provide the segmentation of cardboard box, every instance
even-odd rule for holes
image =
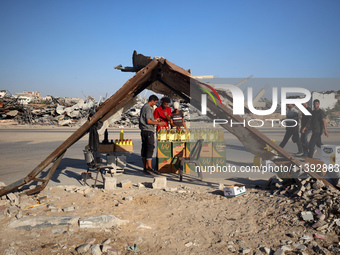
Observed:
[[[226,155],[226,143],[224,142],[214,142],[212,143],[213,147],[212,157],[224,157],[225,159]]]
[[[172,142],[172,156],[173,158],[178,157],[185,157],[185,142]]]
[[[245,186],[237,185],[231,185],[233,186],[228,186],[224,188],[224,196],[227,197],[235,197],[245,194],[246,192]]]
[[[196,142],[185,142],[185,157],[189,157],[192,149],[193,149],[194,146]]]
[[[172,156],[172,147],[171,142],[158,142],[157,145],[157,158],[171,158]]]
[[[201,149],[200,157],[211,157],[213,156],[212,147],[212,142],[203,142],[202,151]]]
[[[121,145],[115,144],[115,148],[114,151],[117,152],[133,152],[133,145]]]
[[[195,165],[194,163],[185,163],[184,166],[184,172],[187,173],[196,172]]]
[[[210,170],[213,166],[213,162],[212,157],[200,157],[199,159],[199,163],[200,169],[203,173],[208,172],[210,172]],[[195,171],[196,173],[196,168]]]
[[[215,167],[215,172],[223,172],[223,167],[226,166],[226,158],[224,157],[214,157],[212,158],[213,162],[213,166]]]
[[[329,164],[336,165],[334,164],[340,165],[340,146],[330,145],[322,145],[321,148],[321,161],[322,161],[327,165],[331,165]]]
[[[161,173],[171,173],[172,171],[172,166],[171,161],[172,163],[172,158],[157,158],[157,163],[158,171]]]
[[[99,144],[98,152],[104,153],[107,152],[114,152],[115,146],[115,144]]]

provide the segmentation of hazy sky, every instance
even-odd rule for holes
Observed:
[[[8,89],[12,94],[24,90],[40,92],[44,95],[83,97],[82,92],[96,97],[114,94],[133,74],[112,69],[116,65],[131,66],[133,50],[148,56],[162,56],[185,69],[191,68],[193,75],[212,75],[223,78],[252,76],[258,78],[266,77],[283,78],[308,78],[339,77],[340,57],[340,35],[339,31],[340,19],[340,1],[336,0],[317,1],[309,0],[281,0],[171,1],[111,1],[33,0],[0,0],[0,89]],[[325,89],[322,85],[316,88],[305,87],[311,90],[321,90],[340,89],[338,85]]]

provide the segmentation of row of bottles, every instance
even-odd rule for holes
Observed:
[[[122,145],[133,145],[133,143],[131,139],[130,140],[128,139],[124,139],[124,133],[123,129],[121,129],[120,134],[120,139],[116,139],[115,142],[115,144]],[[108,134],[108,130],[106,129],[104,133],[104,140],[101,142],[104,144],[109,144]],[[112,145],[113,141],[111,138],[111,143]]]
[[[120,140],[116,139],[115,142],[115,144],[120,145],[133,145],[132,139],[129,140],[129,139],[124,140],[123,138],[123,140],[119,139]]]
[[[170,142],[179,141],[183,142],[188,141],[195,141],[199,139],[204,139],[204,141],[209,142],[223,142],[224,140],[224,134],[222,128],[196,128],[186,129],[182,126],[179,131],[175,128],[170,129],[168,128],[163,127],[157,131],[157,140],[161,142]]]

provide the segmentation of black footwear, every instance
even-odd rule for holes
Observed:
[[[148,175],[151,175],[152,173],[150,170],[146,169],[144,169],[143,172]]]
[[[159,175],[161,174],[157,171],[153,169],[147,169],[152,173],[158,175]]]
[[[296,153],[296,156],[303,156],[304,154],[304,152],[300,152]]]

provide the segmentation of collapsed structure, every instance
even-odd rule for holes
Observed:
[[[133,67],[127,67],[117,66],[114,68],[124,71],[131,71],[137,73],[125,83],[119,90],[96,109],[96,113],[91,120],[87,121],[55,150],[43,161],[26,177],[0,190],[0,196],[4,195],[11,191],[32,181],[42,182],[42,184],[36,188],[28,191],[27,194],[34,194],[44,189],[60,162],[67,149],[84,136],[88,131],[90,127],[100,120],[108,123],[102,128],[106,128],[111,121],[119,116],[134,104],[139,93],[146,89],[175,98],[179,98],[200,109],[201,105],[201,89],[208,85],[203,83],[197,79],[188,72],[167,60],[161,57],[146,57],[141,54],[133,53]],[[222,124],[221,126],[237,137],[239,141],[243,144],[248,151],[260,157],[271,160],[278,165],[284,165],[295,166],[304,169],[304,164],[287,152],[274,142],[255,128],[247,126],[239,125],[233,126]],[[234,115],[232,111],[227,105],[221,104],[216,104],[212,98],[207,97],[207,116],[213,119],[225,119],[231,122],[242,122],[245,120],[240,116]],[[47,167],[52,163],[47,175],[44,179],[36,177]],[[322,180],[326,185],[332,185],[316,173],[308,172],[311,177]],[[285,177],[297,179],[297,176],[292,172],[288,172]],[[225,91],[228,99],[232,101],[233,97]]]

